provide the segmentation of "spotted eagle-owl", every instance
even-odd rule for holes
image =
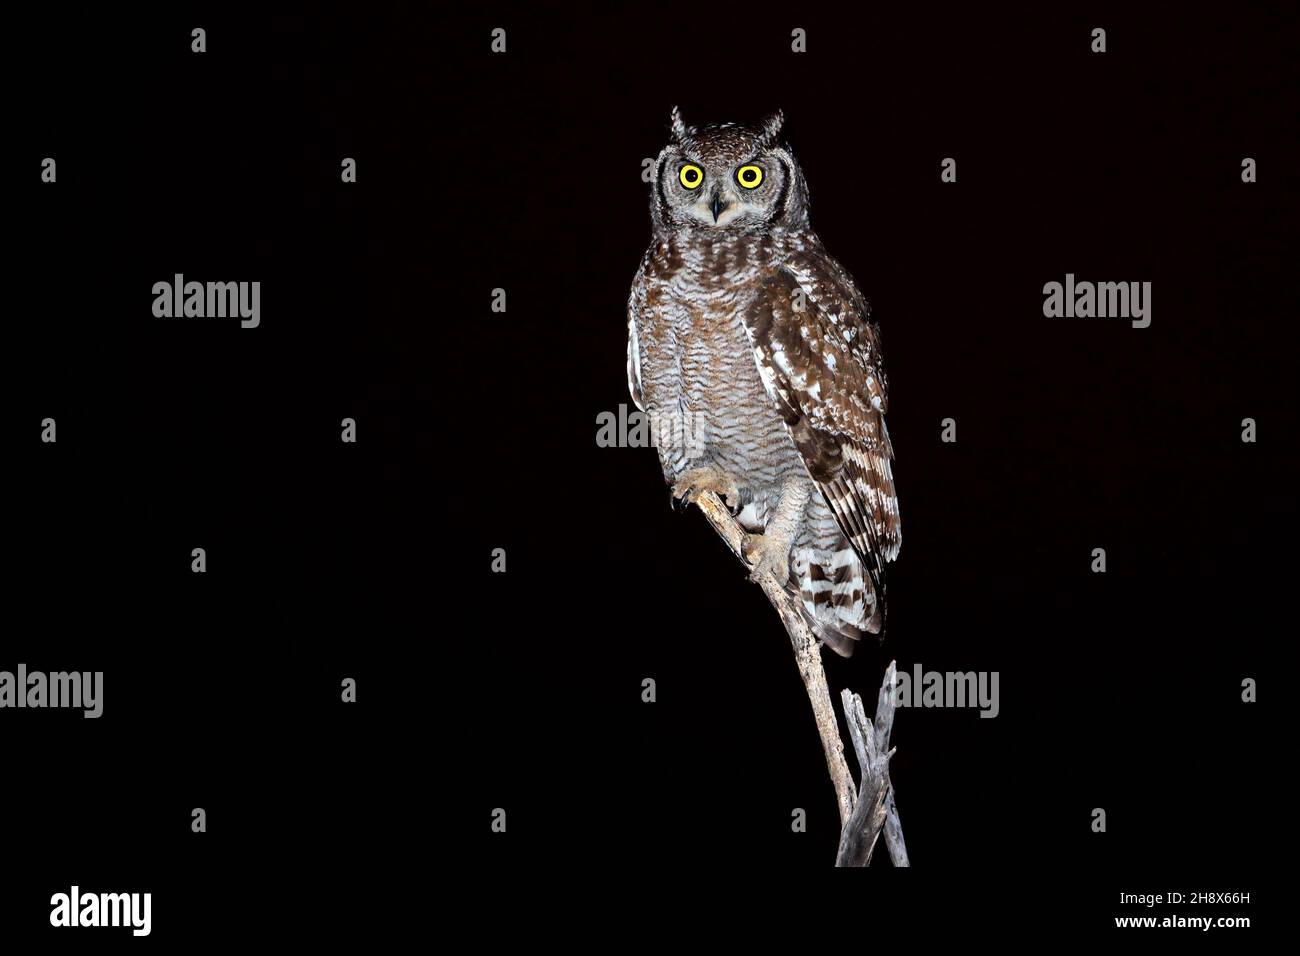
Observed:
[[[652,238],[629,295],[628,377],[633,399],[655,429],[660,463],[676,501],[691,501],[705,490],[718,493],[748,533],[743,551],[755,574],[772,573],[798,601],[814,634],[844,657],[864,633],[881,634],[885,616],[885,562],[895,560],[901,544],[899,512],[891,469],[892,450],[885,424],[887,393],[878,329],[869,320],[869,307],[848,272],[827,253],[810,225],[807,183],[790,149],[779,142],[784,117],[780,112],[756,126],[733,123],[687,127],[674,107],[671,140],[657,156],[651,192]]]

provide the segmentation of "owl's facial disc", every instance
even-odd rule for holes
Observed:
[[[747,201],[739,192],[738,188],[727,181],[735,176],[732,170],[709,169],[704,175],[701,183],[695,188],[687,187],[687,202],[681,209],[690,220],[708,227],[721,228],[746,217],[756,220],[762,220],[762,207]]]
[[[770,225],[784,214],[791,163],[783,149],[768,146],[750,129],[723,125],[709,128],[684,142],[672,143],[661,152],[656,188],[656,208],[670,226],[700,230],[743,229]]]
[[[767,221],[771,214],[773,194],[766,169],[772,164],[756,156],[740,163],[683,160],[677,174],[681,203],[678,208],[685,219],[691,223],[713,228],[724,228],[733,224],[758,223]]]

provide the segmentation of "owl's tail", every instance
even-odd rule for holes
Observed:
[[[791,593],[799,599],[807,622],[816,636],[842,657],[850,657],[857,642],[867,633],[879,634],[882,626],[881,603],[877,597],[871,579],[856,552],[846,538],[841,537],[835,550],[812,548],[797,548],[791,556]]]

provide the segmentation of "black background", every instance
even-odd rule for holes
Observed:
[[[655,4],[616,10],[359,11],[315,4],[246,16],[218,7],[74,16],[24,13],[12,26],[9,304],[4,359],[9,488],[8,618],[0,669],[105,671],[105,715],[4,710],[5,930],[44,932],[52,892],[151,890],[156,940],[243,939],[249,929],[372,938],[429,917],[451,892],[500,903],[640,884],[671,896],[758,872],[785,888],[832,864],[839,832],[832,790],[787,639],[771,609],[697,514],[674,514],[652,450],[597,448],[596,417],[627,402],[625,297],[650,233],[641,163],[659,152],[673,103],[693,122],[756,119],[778,107],[810,185],[814,228],[864,289],[883,331],[905,548],[891,572],[888,640],[826,663],[831,684],[873,696],[885,668],[1000,672],[1001,712],[903,710],[895,723],[893,777],[914,873],[885,880],[918,907],[978,902],[992,934],[1021,918],[1086,930],[1113,926],[1119,892],[1254,890],[1256,904],[1210,912],[1255,915],[1278,824],[1268,811],[1286,764],[1277,729],[1279,648],[1287,643],[1294,498],[1295,23],[1255,12],[1137,14],[1092,5],[1035,13]],[[262,281],[262,324],[152,318],[150,287],[178,272],[198,281]],[[1152,325],[1042,317],[1042,286],[1070,272],[1083,281],[1152,281]],[[1240,703],[1243,677],[1261,682],[1261,703]],[[338,181],[342,156],[358,159],[358,183]],[[38,441],[44,416],[58,419],[58,444]],[[358,420],[358,444],[339,442],[341,418]],[[508,53],[489,53],[491,28],[507,29]],[[38,181],[44,156],[58,160],[58,184]],[[1089,52],[1092,27],[1107,28],[1108,53]],[[1259,183],[1240,182],[1242,157],[1259,161]],[[191,548],[207,548],[208,573],[190,573]],[[339,702],[342,678],[358,679],[358,703]],[[1259,443],[1240,442],[1242,418],[1259,421]],[[207,809],[209,833],[189,832],[194,806]],[[207,29],[208,53],[190,53],[192,27]],[[790,53],[792,28],[808,30],[808,53]],[[1092,548],[1106,548],[1108,573],[1090,573]],[[1107,809],[1108,833],[1090,832],[1092,808]],[[489,832],[494,807],[507,809],[508,833]],[[809,833],[790,832],[794,807],[808,811]],[[489,572],[495,547],[507,549],[507,574]],[[958,159],[958,183],[938,179],[947,156]],[[641,703],[643,678],[657,680],[658,702]],[[507,289],[508,313],[489,310],[496,287]],[[958,442],[939,441],[946,417],[957,419]]]

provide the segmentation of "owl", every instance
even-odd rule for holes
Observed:
[[[688,128],[675,107],[671,115],[671,139],[655,160],[650,200],[653,234],[629,296],[628,378],[633,400],[652,425],[660,463],[675,504],[683,507],[705,491],[717,492],[746,532],[743,551],[753,575],[770,574],[793,596],[817,638],[846,658],[865,633],[882,635],[885,619],[885,564],[897,558],[901,543],[900,519],[891,467],[892,449],[885,423],[888,399],[878,329],[870,320],[870,309],[849,273],[829,255],[810,226],[808,188],[794,154],[780,141],[784,118],[780,111],[756,126],[732,122]]]

